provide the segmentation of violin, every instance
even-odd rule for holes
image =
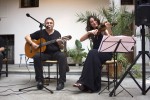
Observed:
[[[105,22],[100,24],[98,27],[98,32],[101,32],[106,30],[107,28],[107,26],[105,25],[107,22],[106,20]],[[114,26],[118,24],[114,22],[109,24],[112,26]]]
[[[97,35],[101,34],[101,32],[105,31],[107,28],[105,24],[103,23],[102,23],[97,27],[98,31],[98,34]],[[88,37],[91,37],[95,34],[89,34]]]
[[[106,30],[107,28],[105,24],[100,24],[98,27],[98,32],[101,32]]]
[[[104,32],[107,28],[108,27],[104,24],[108,22],[106,20],[106,22],[102,23],[97,27],[98,31],[98,34],[97,35],[101,34],[101,32]],[[113,26],[117,25],[117,23],[112,23],[109,25]],[[94,34],[90,34],[89,37],[90,37]]]

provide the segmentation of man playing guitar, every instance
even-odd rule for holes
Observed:
[[[64,48],[63,40],[59,37],[61,37],[61,35],[58,31],[54,29],[54,22],[53,18],[49,17],[45,19],[45,26],[46,28],[42,30],[39,30],[33,33],[26,36],[25,37],[25,38],[27,42],[31,47],[32,48],[29,48],[31,53],[35,50],[30,50],[33,48],[36,50],[37,49],[43,46],[40,45],[35,43],[33,40],[38,40],[42,38],[43,39],[47,41],[53,41],[53,42],[47,45],[45,51],[41,52],[41,55],[40,52],[36,52],[34,56],[32,57],[34,61],[35,77],[35,78],[37,82],[37,87],[40,84],[44,85],[43,84],[43,70],[42,61],[49,60],[57,60],[59,64],[59,72],[60,76],[59,79],[59,83],[57,87],[57,90],[60,90],[64,88],[64,82],[66,82],[66,71],[67,61],[66,55],[62,52],[61,51],[62,48]],[[41,89],[43,88],[38,88]]]

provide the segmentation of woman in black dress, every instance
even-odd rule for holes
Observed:
[[[101,26],[100,20],[97,17],[93,16],[89,16],[87,20],[87,25],[86,27],[87,33],[83,35],[80,39],[81,42],[87,39],[91,39],[93,43],[93,49],[89,51],[89,52],[85,61],[81,75],[78,81],[72,86],[77,87],[78,87],[81,91],[96,92],[100,91],[101,87],[101,76],[102,64],[106,63],[104,62],[112,59],[112,53],[100,52],[98,52],[98,49],[103,37],[103,35],[111,35],[111,26],[108,22],[104,23],[104,25],[106,29],[102,30],[101,30],[100,26]]]

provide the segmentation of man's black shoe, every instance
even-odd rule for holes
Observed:
[[[61,84],[60,82],[56,88],[56,90],[62,90],[64,87],[64,83],[62,81]]]
[[[43,82],[42,81],[38,81],[37,85],[37,89],[42,90],[43,88]]]

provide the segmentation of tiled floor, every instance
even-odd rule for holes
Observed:
[[[21,91],[18,90],[33,85],[37,86],[36,85],[36,83],[34,79],[34,74],[32,73],[33,69],[32,67],[28,67],[31,73],[31,75],[28,71],[25,66],[18,67],[18,65],[9,65],[9,69],[10,73],[8,77],[6,77],[3,74],[0,80],[0,100],[128,100],[149,100],[150,96],[150,91],[147,92],[146,95],[142,95],[142,93],[138,86],[135,83],[130,77],[126,77],[122,82],[121,85],[121,86],[119,86],[116,91],[116,95],[120,90],[124,89],[121,87],[122,85],[125,89],[133,95],[133,97],[126,92],[125,90],[116,96],[109,97],[109,94],[107,90],[103,91],[99,96],[99,93],[83,93],[81,92],[76,88],[72,86],[78,79],[79,78],[82,67],[70,67],[70,71],[71,72],[67,73],[67,82],[65,83],[65,87],[64,89],[60,91],[56,91],[56,80],[51,80],[50,84],[47,86],[46,87],[54,92],[52,95],[48,90],[45,89],[41,90],[37,90],[36,87],[34,87]],[[147,81],[147,87],[149,87],[150,85],[150,78],[148,78]],[[102,89],[106,87],[106,83],[102,83]],[[137,79],[137,81],[140,83],[138,84],[142,84],[142,80],[141,79]],[[113,85],[109,86],[111,87],[110,90],[114,89],[113,88]],[[52,77],[56,77],[55,76],[53,73]],[[103,81],[105,78],[106,77],[102,77]]]

